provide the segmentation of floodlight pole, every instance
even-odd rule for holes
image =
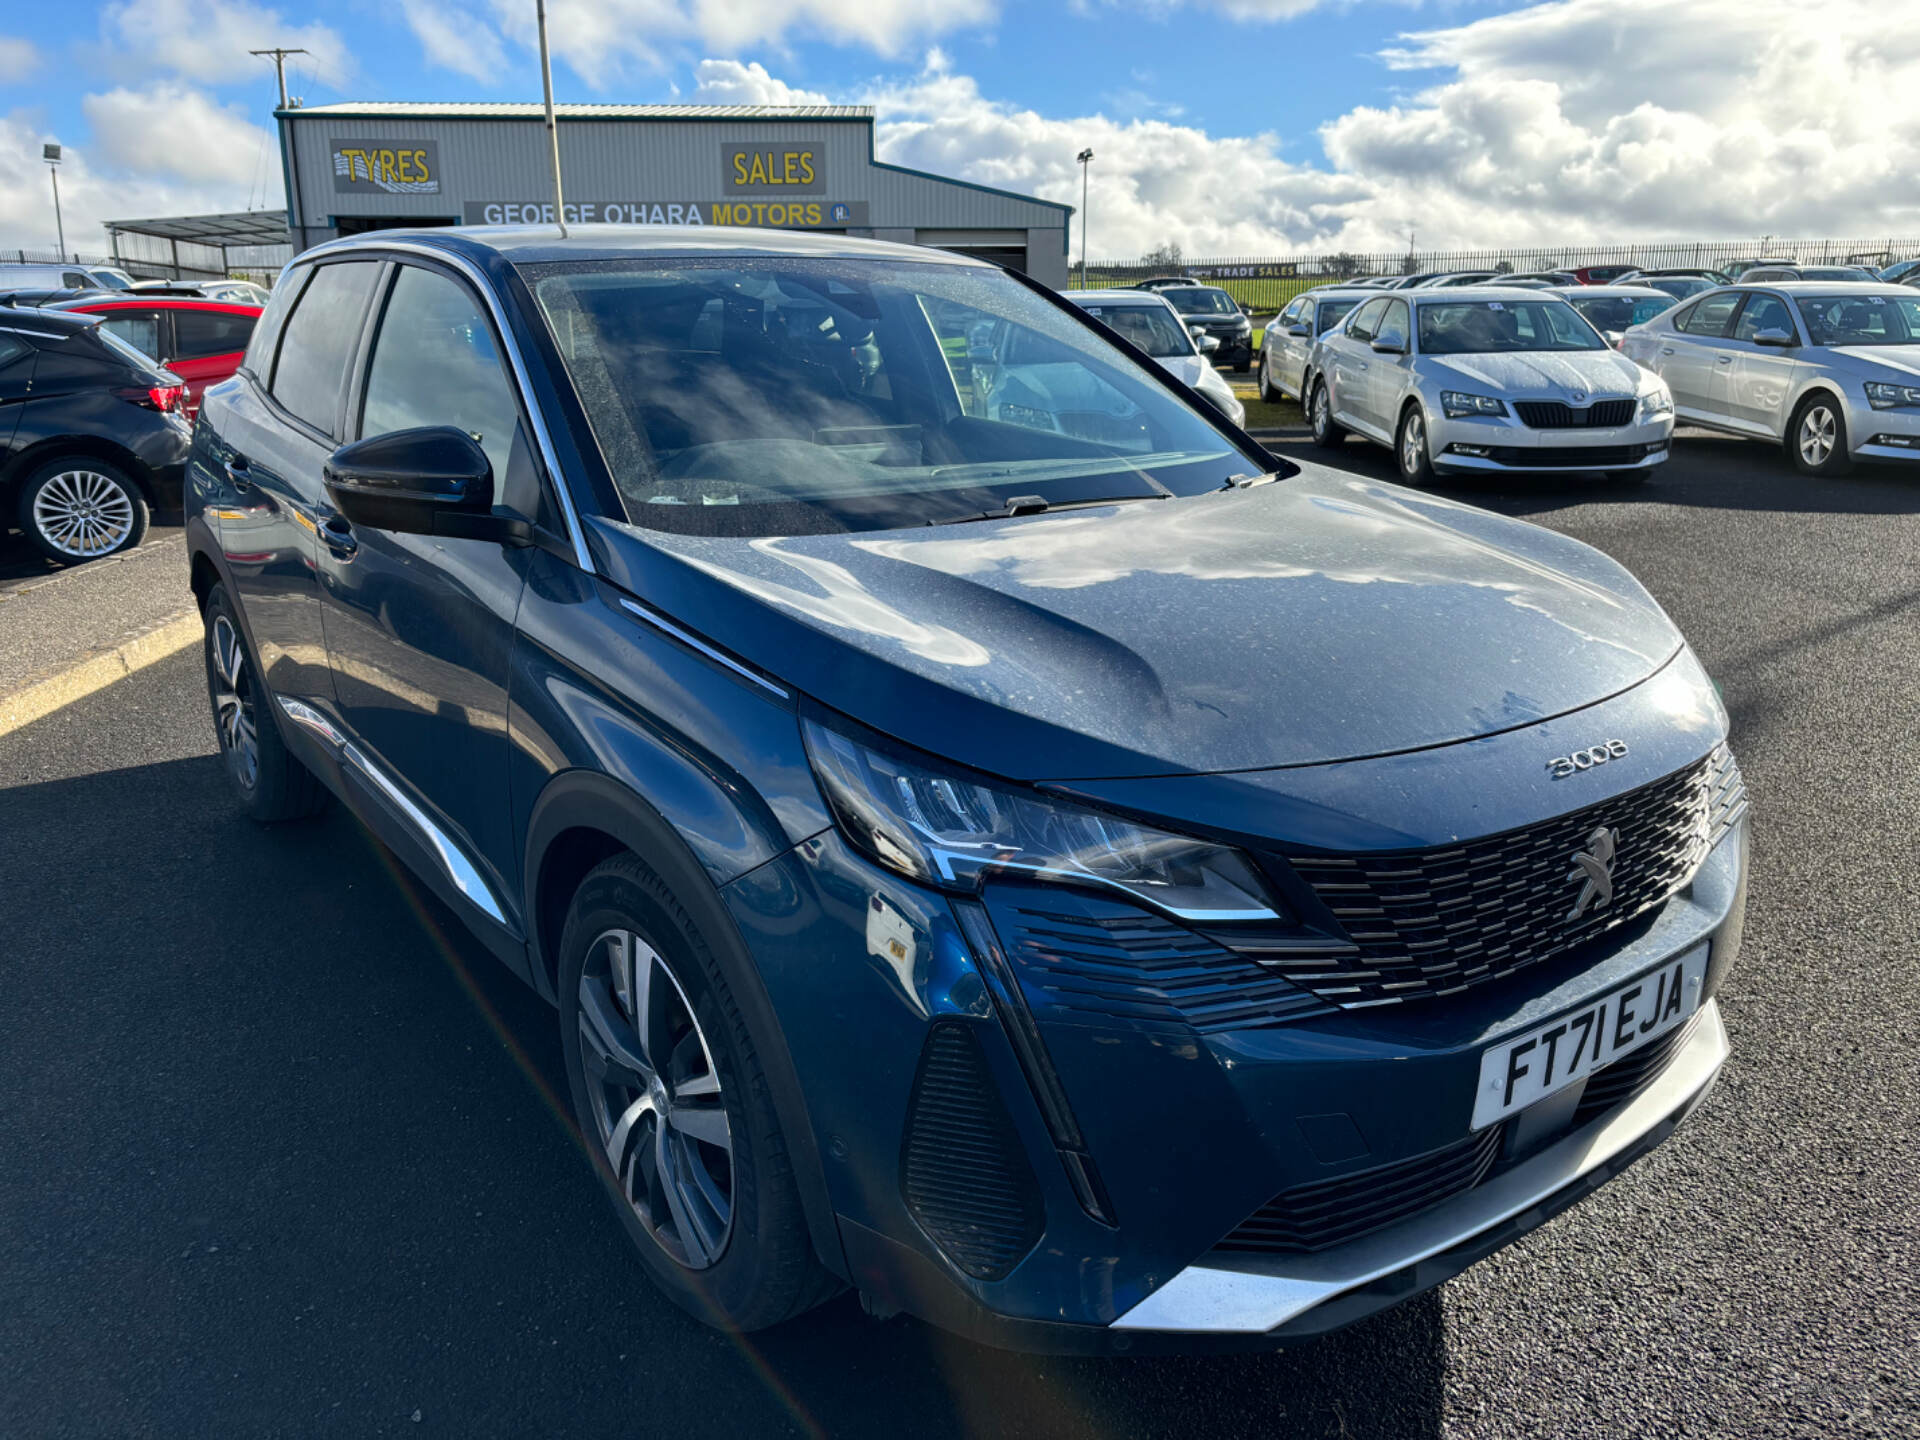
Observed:
[[[564,208],[561,167],[558,143],[547,29],[545,0],[536,0],[537,25],[544,94],[545,120],[550,142],[555,218],[562,239],[567,236]]]
[[[1088,289],[1087,263],[1089,218],[1088,201],[1088,178],[1091,160],[1095,157],[1092,148],[1085,148],[1076,157],[1082,167],[1083,175],[1082,232],[1081,286],[1082,290]]]
[[[271,57],[275,63],[279,89],[280,109],[284,110],[290,107],[285,75],[285,61],[288,56],[310,53],[303,48],[269,48],[248,51],[251,55]]]
[[[56,228],[61,262],[65,264],[64,232],[57,178],[57,168],[59,161],[59,147],[47,146],[46,162],[49,166],[56,219]]]

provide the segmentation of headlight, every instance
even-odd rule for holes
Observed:
[[[990,873],[1015,872],[1034,878],[1118,890],[1184,919],[1211,922],[1277,920],[1281,912],[1247,857],[1234,849],[1153,829],[1124,819],[979,781],[874,749],[811,721],[802,724],[814,772],[846,837],[875,860],[909,878],[960,891],[977,891]]]
[[[1920,387],[1879,382],[1865,382],[1864,390],[1873,409],[1888,409],[1903,406],[1920,406]]]
[[[1673,408],[1670,391],[1663,387],[1648,392],[1642,396],[1640,406],[1640,419],[1642,423],[1671,412]]]
[[[1501,399],[1474,394],[1447,391],[1442,393],[1441,398],[1444,412],[1448,418],[1462,418],[1478,415],[1504,415],[1508,414],[1506,405]]]

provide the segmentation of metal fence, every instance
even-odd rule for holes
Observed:
[[[1123,287],[1154,276],[1183,275],[1220,286],[1257,311],[1277,310],[1302,289],[1339,280],[1439,271],[1487,270],[1520,273],[1596,265],[1628,265],[1647,268],[1690,266],[1712,268],[1739,259],[1774,258],[1810,263],[1858,263],[1877,266],[1920,255],[1920,239],[1886,238],[1796,240],[1765,237],[1750,240],[1638,242],[1628,244],[1362,254],[1346,252],[1314,255],[1191,260],[1166,256],[1075,265],[1071,278],[1073,288]]]
[[[124,254],[118,256],[96,253],[66,252],[49,249],[0,248],[0,264],[78,264],[84,266],[109,266],[124,270],[138,279],[195,280],[226,278],[249,279],[271,288],[282,266],[292,255],[291,246],[277,247],[249,247],[231,253],[246,263],[231,263],[223,268],[218,264],[219,250],[214,247],[200,247],[208,256],[183,256],[181,264]],[[189,259],[207,261],[199,264],[188,263]]]

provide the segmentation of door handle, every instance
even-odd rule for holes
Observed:
[[[1369,367],[1367,362],[1357,362],[1357,368],[1362,371],[1366,371]]]
[[[1662,347],[1661,354],[1666,355],[1671,355],[1675,353],[1674,347],[1667,346],[1669,347]]]
[[[352,532],[351,524],[345,516],[336,512],[327,516],[318,528],[319,538],[333,554],[343,559],[351,559],[357,551],[359,542]]]
[[[1718,363],[1722,365],[1726,365],[1731,363],[1733,357],[1730,355],[1724,355],[1718,358]]]
[[[228,479],[238,490],[245,491],[253,488],[249,463],[245,457],[236,454],[228,456],[224,461],[223,468]]]

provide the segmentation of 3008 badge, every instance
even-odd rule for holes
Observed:
[[[1623,740],[1612,739],[1601,744],[1572,752],[1568,755],[1553,758],[1545,763],[1553,779],[1565,778],[1627,755],[1629,746]]]

